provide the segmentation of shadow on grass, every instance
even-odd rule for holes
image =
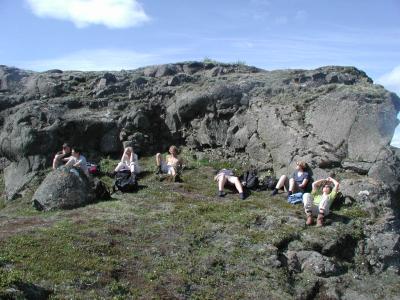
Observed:
[[[352,219],[346,216],[341,215],[337,214],[334,212],[330,212],[330,214],[325,217],[325,223],[326,225],[330,225],[334,223],[339,223],[348,224]]]

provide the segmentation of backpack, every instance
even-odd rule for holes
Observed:
[[[123,171],[118,171],[115,175],[115,179],[113,187],[113,191],[114,193],[117,189],[118,190],[124,193],[129,192],[133,192],[137,190],[138,188],[138,184],[137,179],[135,174],[130,172],[130,170],[121,170]]]
[[[278,182],[279,181],[275,178],[271,176],[266,176],[262,181],[261,186],[261,190],[273,190],[276,186]]]
[[[303,193],[299,192],[300,193],[295,193],[290,195],[289,197],[288,195],[288,203],[293,204],[298,204],[303,202]]]
[[[248,189],[257,189],[259,184],[259,180],[257,175],[257,171],[255,170],[248,170],[250,171],[246,171],[243,175],[240,176],[240,180],[243,186],[244,187]]]
[[[109,189],[103,181],[97,179],[94,181],[94,185],[93,190],[97,201],[98,200],[107,200],[111,199],[111,195]]]

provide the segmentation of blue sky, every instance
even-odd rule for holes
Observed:
[[[0,0],[0,26],[4,30],[0,42],[0,64],[41,71],[53,68],[83,70],[109,70],[132,69],[147,65],[209,58],[225,62],[242,62],[269,70],[287,68],[314,68],[326,65],[351,65],[363,70],[375,81],[400,95],[400,0],[217,0],[14,0]],[[400,127],[398,127],[392,143],[400,148]]]

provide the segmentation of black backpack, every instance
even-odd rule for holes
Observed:
[[[114,193],[117,189],[118,190],[124,193],[129,192],[133,192],[137,191],[138,187],[138,184],[137,179],[135,174],[130,172],[130,170],[125,170],[121,171],[118,171],[115,175],[115,179],[113,189]]]
[[[278,182],[279,181],[275,178],[271,176],[266,176],[263,180],[262,184],[261,185],[261,190],[274,190]]]
[[[244,187],[248,189],[257,189],[259,184],[259,180],[257,175],[257,171],[255,170],[248,170],[250,171],[246,171],[243,175],[240,176],[240,180],[243,186]]]
[[[109,189],[104,182],[96,178],[94,181],[94,185],[93,189],[95,194],[96,200],[107,200],[111,199],[111,195]]]

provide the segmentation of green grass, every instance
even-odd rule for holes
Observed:
[[[318,240],[324,229],[305,228],[302,207],[289,205],[281,195],[271,198],[267,192],[254,192],[244,201],[240,201],[237,194],[229,191],[225,198],[216,197],[217,186],[213,180],[214,172],[222,167],[238,167],[230,163],[214,161],[208,159],[196,160],[190,151],[184,149],[182,153],[186,167],[183,176],[183,183],[160,182],[154,173],[154,157],[143,157],[140,162],[145,172],[139,180],[143,188],[133,194],[115,194],[113,200],[90,205],[72,210],[43,213],[36,212],[30,205],[31,192],[0,210],[5,230],[15,222],[21,222],[19,230],[11,231],[6,238],[0,238],[0,297],[5,290],[17,282],[33,283],[53,290],[52,299],[75,298],[79,299],[106,298],[121,299],[152,298],[156,299],[173,298],[207,299],[226,298],[230,299],[259,298],[287,299],[292,297],[295,290],[287,270],[278,258],[291,241],[301,240],[304,232]],[[362,220],[364,216],[355,209],[343,208],[335,213]],[[336,227],[358,237],[360,227],[344,224],[340,226],[327,226],[333,231]],[[118,161],[104,158],[101,162],[103,172],[111,172]],[[103,180],[111,187],[112,179],[104,175]],[[328,235],[324,238],[328,242],[335,236]],[[28,220],[32,226],[23,226]]]

